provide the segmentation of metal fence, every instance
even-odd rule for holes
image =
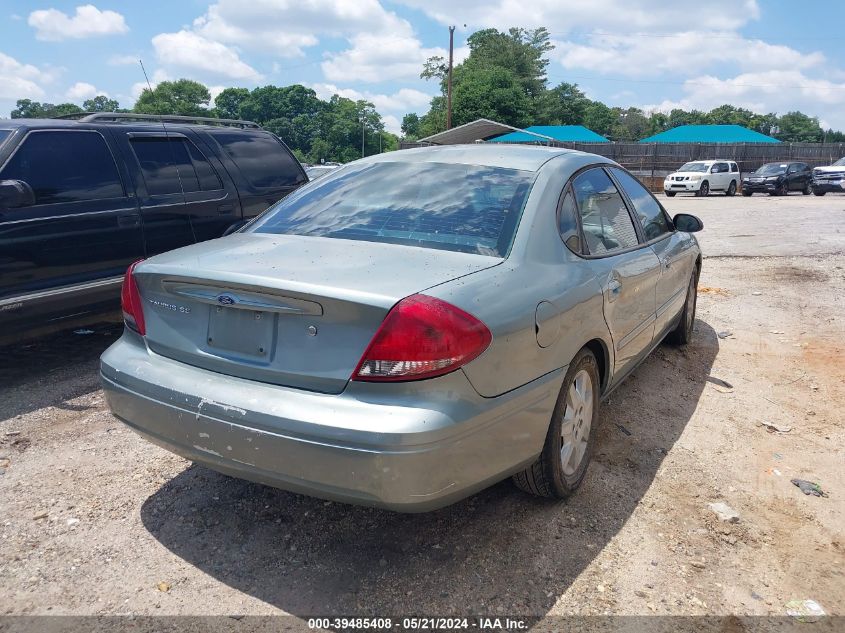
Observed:
[[[554,142],[543,145],[567,148],[592,153],[611,158],[656,188],[662,189],[663,177],[672,172],[686,162],[693,160],[724,159],[736,161],[742,173],[754,171],[764,163],[795,161],[806,162],[810,167],[828,165],[845,156],[845,143],[647,143],[631,142],[585,143]],[[402,142],[399,149],[418,147],[426,144]]]

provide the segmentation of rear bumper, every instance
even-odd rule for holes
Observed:
[[[332,396],[239,379],[186,365],[151,353],[138,335],[128,333],[104,353],[101,363],[102,382],[111,412],[141,435],[170,451],[231,475],[322,498],[407,512],[427,511],[450,504],[507,476],[531,463],[542,449],[550,416],[564,374],[562,369],[497,398],[483,398],[475,392],[462,372],[418,383],[384,384],[351,383],[342,394]]]

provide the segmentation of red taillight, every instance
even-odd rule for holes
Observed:
[[[444,301],[429,296],[417,294],[404,299],[394,306],[388,314],[364,354],[353,375],[351,380],[364,381],[403,381],[430,378],[451,372],[479,356],[490,344],[492,336],[485,324],[470,314]]]
[[[121,304],[124,320],[127,326],[136,331],[141,335],[145,335],[145,324],[141,298],[134,275],[134,271],[137,265],[144,260],[139,260],[130,265],[125,274],[121,294]]]

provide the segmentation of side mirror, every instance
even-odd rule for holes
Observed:
[[[18,180],[0,180],[0,208],[4,208],[8,209],[29,206],[35,204],[35,196],[31,187],[25,182]]]
[[[690,233],[702,231],[704,227],[703,222],[696,216],[689,214],[681,213],[674,216],[673,223],[677,230]]]

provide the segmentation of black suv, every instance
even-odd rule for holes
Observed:
[[[251,122],[183,117],[160,117],[99,113],[76,120],[0,120],[0,345],[47,331],[89,322],[118,307],[122,276],[132,261],[193,243],[219,237],[255,216],[308,180],[301,165],[280,139]]]
[[[799,162],[766,163],[742,180],[742,193],[745,197],[757,192],[772,195],[786,195],[791,191],[800,191],[805,195],[812,193],[813,182],[810,167],[805,163]]]

